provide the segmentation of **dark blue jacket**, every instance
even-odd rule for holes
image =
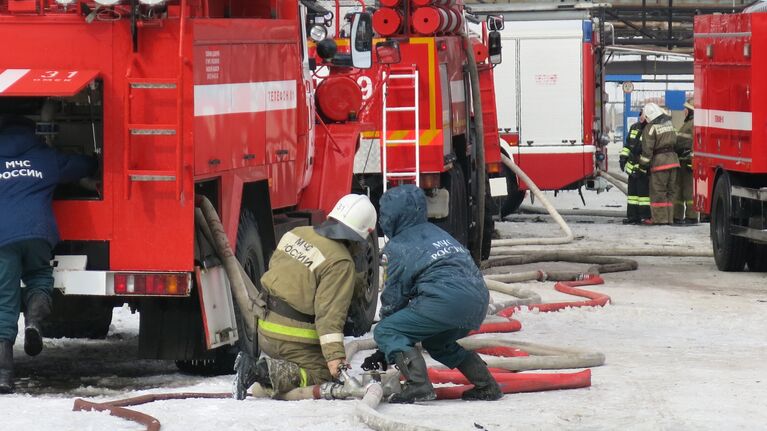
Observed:
[[[422,190],[414,185],[402,185],[387,191],[380,200],[380,225],[384,233],[390,239],[383,251],[387,260],[385,288],[381,296],[382,307],[380,313],[383,318],[407,306],[417,313],[446,324],[446,328],[477,329],[485,318],[489,300],[489,293],[481,274],[468,251],[448,233],[427,221],[426,199]]]
[[[59,235],[52,209],[52,200],[54,189],[58,183],[73,182],[93,174],[96,169],[96,161],[90,157],[61,154],[46,146],[35,134],[31,127],[19,125],[9,125],[0,129],[0,247],[12,243],[29,239],[45,239],[53,246],[59,241]]]

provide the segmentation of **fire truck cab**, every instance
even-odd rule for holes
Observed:
[[[204,195],[215,205],[237,257],[256,285],[281,234],[296,226],[321,222],[336,200],[351,190],[354,153],[364,125],[352,118],[326,125],[318,121],[314,108],[317,101],[307,46],[307,6],[294,0],[150,0],[102,0],[79,2],[68,0],[0,0],[0,78],[0,114],[23,115],[37,122],[40,137],[59,150],[96,156],[101,166],[90,190],[71,183],[56,190],[54,207],[62,239],[55,251],[55,311],[44,327],[44,336],[106,336],[114,307],[126,304],[140,313],[139,355],[146,358],[175,359],[182,368],[197,371],[230,371],[238,337],[236,316],[224,271],[197,231],[195,197]],[[350,334],[368,331],[375,313],[378,288],[377,238],[355,252],[360,277],[347,328]],[[369,14],[352,15],[351,53],[346,67],[370,67],[372,38]]]

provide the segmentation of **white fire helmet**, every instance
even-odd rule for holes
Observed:
[[[652,103],[647,103],[644,107],[642,111],[644,115],[648,122],[652,122],[659,117],[664,114],[664,110],[657,105],[658,104]]]
[[[327,220],[315,229],[316,232],[328,238],[341,240],[362,241],[366,241],[370,234],[376,229],[377,216],[375,208],[366,195],[348,194],[339,199],[335,206],[328,216]]]

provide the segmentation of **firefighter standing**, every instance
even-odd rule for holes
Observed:
[[[642,141],[642,153],[639,161],[640,171],[650,172],[650,194],[652,219],[646,224],[671,224],[673,220],[673,205],[679,166],[679,161],[674,148],[677,139],[675,130],[668,115],[655,103],[649,103],[644,106],[643,112],[648,123],[643,132]]]
[[[406,380],[401,393],[392,394],[388,401],[392,403],[409,403],[435,399],[436,395],[428,376],[425,360],[415,346],[419,341],[432,357],[449,368],[458,368],[475,387],[462,394],[464,400],[497,400],[503,396],[499,386],[480,357],[474,352],[466,350],[455,341],[468,335],[470,330],[479,328],[486,315],[489,299],[489,293],[482,276],[469,253],[449,234],[427,221],[426,197],[423,191],[415,185],[402,185],[387,191],[380,200],[380,227],[390,239],[383,252],[387,259],[385,288],[381,296],[381,320],[374,330],[374,337],[380,350],[365,360],[362,369],[385,367],[387,363],[395,363]]]
[[[346,360],[343,329],[353,294],[355,282],[355,265],[346,243],[367,241],[376,224],[376,210],[366,196],[350,194],[340,199],[323,224],[315,228],[309,226],[296,228],[283,235],[269,263],[269,270],[260,278],[266,297],[266,316],[258,324],[258,343],[267,356],[255,361],[242,351],[238,356],[235,365],[234,397],[241,400],[245,398],[247,389],[256,382],[277,396],[296,388],[325,383],[339,376],[339,368]]]
[[[676,198],[674,206],[674,224],[698,224],[698,212],[695,210],[693,200],[693,180],[692,167],[693,145],[693,124],[694,108],[691,101],[687,101],[684,105],[685,120],[682,126],[677,133],[677,140],[675,148],[679,158],[681,166],[677,180]]]
[[[623,221],[624,224],[641,224],[643,221],[651,218],[649,190],[649,178],[647,174],[639,170],[639,159],[642,149],[642,132],[647,123],[644,115],[640,113],[639,121],[635,123],[630,127],[628,135],[619,157],[621,170],[628,174],[627,213],[627,217]]]
[[[13,372],[13,348],[18,330],[17,326],[21,305],[26,305],[24,351],[31,356],[39,354],[43,347],[40,322],[51,313],[51,296],[53,284],[51,261],[53,248],[60,239],[52,209],[53,192],[58,183],[73,182],[93,174],[98,166],[96,160],[85,156],[60,154],[47,146],[36,136],[34,123],[22,117],[6,116],[0,118],[0,393],[9,393],[14,391]],[[23,280],[25,287],[20,288]]]

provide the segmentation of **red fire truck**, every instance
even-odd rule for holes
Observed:
[[[767,72],[767,59],[761,56],[763,49],[767,49],[767,13],[756,13],[765,6],[760,4],[740,14],[699,16],[695,18],[694,31],[695,91],[694,95],[695,115],[694,153],[695,205],[702,213],[710,214],[711,238],[717,267],[724,271],[741,271],[747,263],[750,271],[767,271],[767,155],[767,131],[764,126],[767,121],[767,88],[763,78]]]
[[[597,174],[599,169],[606,170],[607,142],[602,132],[603,110],[601,96],[603,85],[603,62],[599,38],[601,27],[596,16],[599,5],[575,2],[568,4],[545,2],[529,2],[524,4],[488,3],[471,5],[472,13],[502,15],[506,22],[501,32],[503,60],[494,70],[500,136],[510,146],[509,151],[516,162],[542,190],[578,189],[583,186],[599,191],[607,185]],[[527,184],[519,183],[511,171],[504,170],[508,184],[508,196],[501,210],[503,215],[517,210],[525,195]]]
[[[488,32],[465,39],[460,35],[466,27],[462,0],[437,1],[427,0],[388,0],[380,2],[373,16],[373,27],[377,35],[376,46],[397,46],[398,59],[378,59],[375,66],[351,77],[362,88],[361,108],[353,113],[362,121],[373,125],[373,130],[364,134],[356,154],[354,171],[358,190],[367,192],[375,204],[382,193],[389,187],[406,182],[418,184],[427,193],[430,219],[444,228],[470,249],[476,261],[488,256],[493,223],[485,172],[499,174],[501,165],[495,108],[495,96],[492,67],[488,47]],[[337,114],[326,112],[320,103],[321,115],[335,119],[345,118],[348,112]],[[326,86],[337,85],[324,78],[318,92]],[[473,76],[478,87],[472,89]]]
[[[175,360],[182,368],[199,371],[231,371],[232,345],[238,338],[235,313],[224,273],[200,235],[196,235],[195,196],[206,196],[217,209],[231,244],[250,278],[257,283],[280,234],[295,226],[320,222],[338,198],[351,190],[354,153],[364,125],[353,119],[317,124],[314,103],[332,104],[315,92],[307,46],[306,6],[294,0],[95,0],[0,0],[0,105],[5,113],[24,115],[38,122],[38,129],[58,150],[97,155],[101,165],[96,192],[67,184],[56,191],[54,206],[63,241],[56,249],[54,314],[43,329],[46,335],[104,337],[109,329],[113,307],[127,303],[140,314],[139,356]],[[357,334],[368,330],[375,312],[378,288],[377,244],[373,241],[356,254],[360,275],[348,331]],[[330,59],[348,68],[370,66],[372,39],[370,14],[356,14],[352,17],[351,53]]]

